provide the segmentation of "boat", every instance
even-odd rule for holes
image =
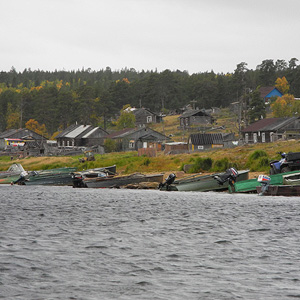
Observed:
[[[7,171],[1,171],[0,174],[0,184],[9,184],[13,181],[17,180],[20,176],[21,173],[25,171],[23,167],[20,163],[13,163],[8,169]]]
[[[76,168],[68,167],[64,167],[62,168],[58,168],[38,171],[28,172],[28,176],[26,176],[25,180],[22,181],[18,184],[25,185],[53,185],[57,186],[68,185],[72,186],[73,182],[71,174],[77,170]]]
[[[116,165],[112,165],[112,166],[96,168],[80,171],[71,173],[73,185],[73,187],[85,187],[84,181],[83,183],[84,178],[88,178],[107,177],[112,177],[116,175]]]
[[[239,181],[234,184],[233,188],[229,187],[229,192],[240,193],[257,193],[257,187],[261,187],[261,183],[257,181],[257,177],[252,179],[245,180],[243,181]],[[271,175],[269,175],[270,179],[270,186],[275,185],[283,185],[284,183],[284,178],[288,178],[285,176],[290,175],[297,175],[300,179],[300,174],[299,170]]]
[[[176,180],[171,184],[162,186],[159,190],[178,191],[198,191],[202,192],[211,191],[221,191],[228,190],[229,185],[228,181],[220,184],[216,178],[224,176],[227,172],[218,173],[207,175],[202,175],[202,173],[195,174],[181,179]],[[239,170],[236,179],[238,181],[248,180],[249,176],[249,170]]]
[[[164,175],[162,174],[157,174],[147,175],[139,173],[135,173],[130,175],[125,176],[121,176],[119,175],[115,176],[107,174],[105,177],[85,178],[83,180],[84,185],[88,188],[115,188],[126,187],[127,185],[140,183],[143,182],[153,182],[162,183]]]

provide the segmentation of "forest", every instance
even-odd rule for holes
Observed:
[[[21,72],[17,72],[13,66],[9,72],[0,71],[0,132],[13,128],[22,128],[29,124],[37,129],[35,130],[50,138],[66,127],[73,123],[90,124],[96,126],[100,126],[105,129],[110,128],[124,106],[128,104],[132,107],[146,107],[154,112],[167,114],[171,111],[175,111],[191,103],[200,109],[215,107],[228,107],[230,103],[235,102],[260,86],[274,86],[278,78],[286,78],[289,86],[289,93],[300,98],[300,68],[297,58],[292,58],[288,61],[267,59],[257,66],[255,70],[247,68],[247,62],[238,63],[233,73],[222,73],[206,72],[190,74],[186,71],[175,70],[177,71],[165,70],[161,72],[153,71],[137,71],[132,68],[113,71],[109,67],[95,72],[89,68],[75,71],[48,71],[25,69]]]

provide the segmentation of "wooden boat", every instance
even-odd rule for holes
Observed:
[[[21,172],[23,172],[25,171],[23,167],[20,163],[13,163],[9,168],[7,171],[4,171],[0,172],[0,184],[9,184],[13,181],[17,180],[20,176]]]
[[[209,175],[195,174],[175,181],[168,186],[166,185],[160,189],[162,190],[179,191],[198,191],[202,192],[209,191],[217,191],[228,190],[228,182],[226,182],[221,186],[215,178],[217,176],[223,176],[224,172],[221,173],[217,173]],[[238,172],[237,181],[241,181],[249,179],[249,170],[242,170]]]
[[[50,169],[48,170],[43,170],[35,172],[29,172],[29,176],[23,181],[19,184],[26,185],[53,185],[57,186],[62,185],[72,185],[73,183],[71,173],[76,171],[76,168],[69,167],[65,167],[63,168]]]
[[[116,165],[114,165],[112,166],[105,167],[90,169],[86,170],[77,172],[73,172],[71,175],[72,177],[73,187],[86,187],[84,182],[82,181],[86,178],[108,177],[112,177],[116,175]]]
[[[234,189],[232,190],[230,186],[228,191],[232,192],[239,193],[257,193],[257,187],[261,186],[260,181],[259,183],[255,177],[254,179],[250,179],[242,181],[239,181],[234,184]],[[275,185],[283,185],[285,176],[290,175],[296,175],[300,177],[300,173],[299,170],[298,170],[290,172],[276,174],[268,176],[271,178],[270,182],[270,186]]]
[[[126,176],[114,176],[108,175],[105,177],[88,178],[84,178],[83,181],[84,185],[89,188],[116,188],[125,187],[126,185],[144,182],[153,182],[162,183],[164,174],[145,175],[140,173],[134,173],[134,174]]]
[[[269,185],[267,191],[266,190],[263,194],[263,196],[300,196],[300,185]],[[261,194],[262,190],[262,186],[258,186],[256,187],[258,195],[259,194]]]

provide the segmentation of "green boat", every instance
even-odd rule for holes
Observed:
[[[23,166],[19,163],[13,163],[9,168],[7,171],[1,171],[0,174],[0,184],[9,184],[13,181],[17,180],[20,176],[21,172],[24,172],[24,170]]]
[[[257,193],[257,187],[261,186],[261,183],[257,181],[257,178],[253,178],[255,179],[250,179],[242,181],[239,181],[234,184],[234,191],[229,185],[229,192],[240,193]],[[271,178],[270,185],[283,185],[285,176],[291,174],[300,174],[299,170],[289,172],[270,175],[268,176]]]
[[[172,184],[168,185],[164,185],[160,190],[176,191],[197,191],[201,192],[212,191],[217,191],[228,190],[228,185],[229,187],[228,181],[221,185],[215,178],[217,176],[221,176],[225,173],[217,173],[209,175],[204,175],[200,174],[191,175],[191,176],[176,180]],[[249,177],[249,170],[242,170],[238,172],[237,181],[246,181]]]
[[[63,167],[65,168],[60,168],[45,170],[38,171],[36,172],[29,172],[29,176],[20,184],[25,185],[53,185],[57,186],[66,185],[73,185],[73,181],[71,173],[75,172],[77,170],[76,168],[68,167]]]

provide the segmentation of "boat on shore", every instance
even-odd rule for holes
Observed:
[[[171,184],[162,186],[159,190],[166,191],[197,191],[201,192],[212,191],[223,191],[228,190],[229,183],[227,181],[220,185],[219,181],[215,178],[219,178],[227,174],[224,172],[220,172],[222,173],[218,173],[207,175],[202,175],[202,173],[197,174],[186,177],[176,180]],[[249,179],[249,170],[239,170],[235,181],[243,181]]]
[[[165,174],[157,174],[147,175],[139,173],[135,173],[130,175],[124,176],[117,176],[107,175],[106,177],[84,178],[83,181],[84,185],[88,188],[119,188],[126,187],[127,185],[140,183],[145,182],[157,182],[157,184],[162,183],[164,175]]]
[[[232,189],[229,185],[229,192],[236,193],[257,193],[257,187],[261,187],[261,183],[256,179],[258,178],[254,178],[252,179],[245,180],[243,181],[239,181],[234,184],[233,188]],[[284,180],[286,181],[289,177],[291,181],[292,180],[294,179],[291,179],[296,177],[290,177],[291,175],[300,177],[300,173],[299,170],[295,170],[297,171],[285,172],[287,173],[282,173],[271,175],[269,175],[270,179],[270,181],[269,185],[271,186],[276,185],[276,186],[280,186],[284,185]],[[299,186],[300,184],[300,179],[299,181]]]
[[[106,177],[112,177],[116,175],[116,165],[112,165],[112,166],[90,169],[71,173],[73,185],[73,187],[86,187],[84,181],[85,178],[89,178]]]
[[[23,167],[20,163],[13,163],[8,169],[7,171],[1,171],[0,174],[0,184],[9,184],[19,178],[21,173],[25,171]]]
[[[71,173],[76,171],[76,168],[68,167],[64,167],[62,168],[58,168],[46,170],[36,171],[32,172],[28,172],[28,176],[25,177],[24,180],[20,181],[19,185],[44,185],[63,186],[70,185],[70,187],[73,183]]]

